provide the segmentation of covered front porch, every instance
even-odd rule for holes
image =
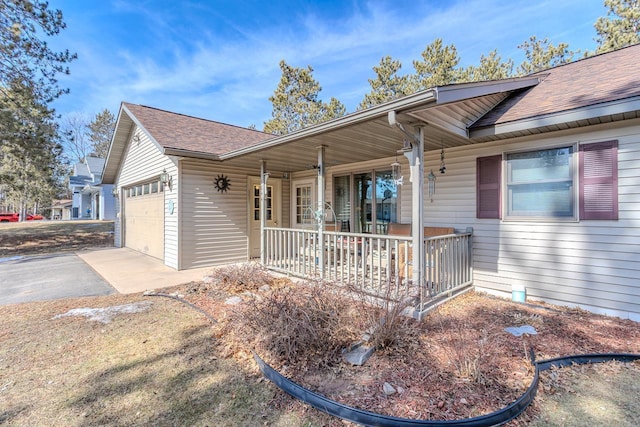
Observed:
[[[269,269],[293,276],[318,279],[348,287],[362,293],[404,303],[413,308],[412,315],[419,318],[436,302],[443,297],[454,295],[472,284],[472,229],[462,232],[423,238],[418,250],[414,251],[412,237],[384,234],[372,234],[265,227],[265,244],[262,262]],[[421,259],[413,256],[418,252],[425,254]],[[422,278],[415,281],[414,277]]]
[[[453,85],[425,91],[267,141],[255,146],[230,152],[217,158],[225,164],[254,170],[260,178],[259,185],[251,189],[250,220],[259,220],[260,260],[266,267],[286,274],[323,280],[350,286],[372,294],[412,303],[417,318],[438,298],[463,290],[473,284],[473,229],[476,212],[456,211],[457,206],[468,206],[467,200],[462,203],[432,196],[444,194],[442,181],[459,197],[462,188],[475,198],[475,171],[456,169],[454,165],[445,164],[445,155],[453,149],[459,160],[468,146],[496,140],[490,132],[471,136],[469,127],[513,92],[538,84],[538,77],[480,83]],[[290,211],[278,218],[273,181],[284,182],[289,195],[283,197]],[[400,234],[389,232],[393,224],[402,225],[406,232]],[[427,231],[431,228],[446,228],[450,231],[433,234]],[[380,189],[379,181],[385,181],[386,188]],[[401,165],[401,174],[394,169]]]

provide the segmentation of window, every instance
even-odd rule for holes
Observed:
[[[509,153],[503,156],[482,157],[477,159],[476,183],[477,197],[477,218],[502,218],[514,220],[537,219],[578,219],[582,220],[601,219],[618,219],[617,152],[617,141],[580,145],[577,157],[574,146],[570,146],[519,153]],[[501,169],[503,164],[505,169],[503,179]],[[507,191],[502,191],[502,184]]]
[[[341,221],[344,231],[350,231],[360,233],[386,234],[388,223],[397,222],[398,206],[398,189],[392,178],[392,170],[381,170],[334,177],[334,200],[337,219]]]
[[[505,160],[506,174],[505,178],[506,186],[506,207],[505,218],[562,218],[571,219],[575,218],[575,199],[573,146],[528,152],[507,154]]]
[[[266,185],[265,203],[266,221],[272,221],[273,217],[273,185]],[[253,192],[253,217],[255,221],[260,221],[260,185],[254,185]]]
[[[295,212],[296,224],[310,224],[314,222],[313,193],[313,189],[312,184],[300,184],[295,186]]]

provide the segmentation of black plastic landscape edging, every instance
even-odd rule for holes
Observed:
[[[476,417],[457,420],[415,420],[382,415],[343,405],[311,391],[290,380],[275,370],[254,353],[254,358],[264,376],[285,392],[297,399],[321,411],[345,420],[369,426],[392,427],[419,426],[442,427],[462,426],[487,427],[501,425],[519,416],[535,398],[539,382],[539,372],[555,367],[565,367],[574,364],[601,363],[611,361],[631,362],[640,359],[640,354],[613,353],[607,354],[591,354],[568,356],[534,362],[535,369],[533,381],[523,395],[505,408],[491,413]]]
[[[392,427],[427,426],[432,427],[443,426],[450,427],[454,426],[487,427],[504,424],[521,414],[533,400],[536,394],[539,380],[539,374],[536,368],[532,383],[522,396],[506,407],[498,411],[476,417],[457,420],[415,420],[382,415],[347,406],[339,403],[309,390],[288,379],[265,363],[255,352],[254,357],[264,376],[285,392],[321,411],[348,421],[370,426]]]
[[[567,356],[544,360],[535,362],[535,364],[540,371],[546,370],[552,367],[564,367],[574,364],[582,365],[580,364],[602,363],[611,361],[630,362],[637,360],[640,360],[640,354],[618,353],[605,353],[603,354],[588,354]]]
[[[311,391],[290,380],[272,368],[253,351],[254,358],[264,376],[285,392],[297,399],[321,411],[345,420],[369,426],[388,427],[410,427],[414,426],[445,427],[465,426],[470,427],[488,427],[501,425],[519,416],[531,403],[535,397],[539,383],[539,372],[555,367],[564,367],[579,364],[602,363],[612,361],[629,362],[640,360],[640,354],[622,353],[587,354],[566,356],[539,361],[535,361],[535,355],[532,350],[530,356],[535,367],[534,377],[532,383],[522,395],[512,403],[500,410],[491,413],[476,417],[457,420],[415,420],[383,415],[343,405]],[[218,321],[202,309],[180,297],[174,295],[150,291],[143,294],[147,296],[157,296],[170,298],[181,302],[201,312],[214,324]]]

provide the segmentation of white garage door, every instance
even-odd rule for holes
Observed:
[[[164,192],[158,192],[158,183],[139,185],[125,190],[124,219],[124,228],[125,246],[159,259],[164,259]]]

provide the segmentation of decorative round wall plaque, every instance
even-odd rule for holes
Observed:
[[[218,175],[215,180],[214,183],[215,186],[218,192],[226,192],[230,187],[230,180],[227,176],[223,175]]]

